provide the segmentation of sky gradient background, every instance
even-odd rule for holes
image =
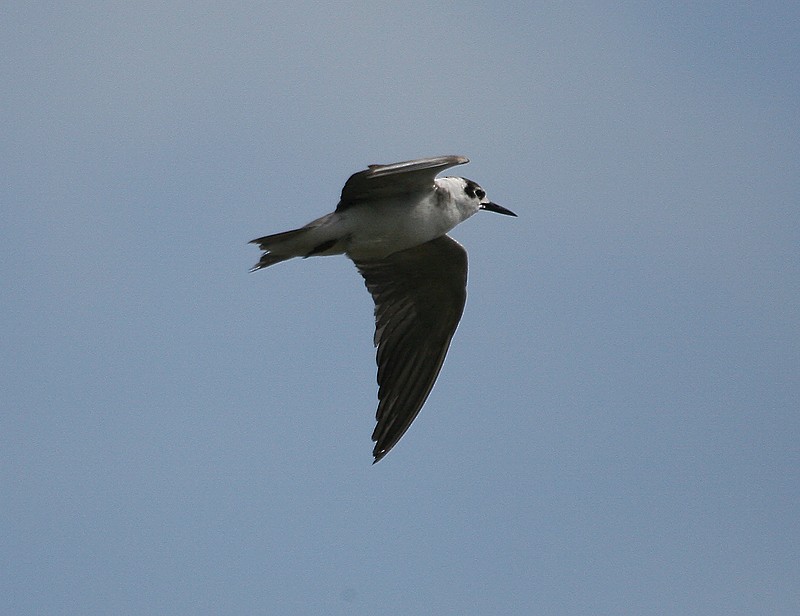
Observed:
[[[480,3],[287,3],[285,7],[207,2],[112,2],[32,3],[8,1],[0,9],[0,201],[2,357],[0,413],[0,612],[11,614],[800,614],[800,87],[800,6],[795,3]],[[366,165],[441,154],[466,154],[473,162],[459,169],[520,218],[478,214],[451,233],[470,251],[468,305],[438,383],[411,430],[380,464],[370,465],[376,394],[371,301],[351,262],[341,257],[288,262],[253,275],[247,272],[260,253],[247,240],[300,225],[334,208],[344,179]]]

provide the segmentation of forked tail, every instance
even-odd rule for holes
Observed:
[[[305,227],[302,228],[261,237],[250,241],[249,243],[258,245],[261,250],[265,251],[258,262],[250,270],[250,273],[258,270],[300,255],[292,254],[278,254],[272,251],[276,249],[280,250],[280,247],[307,233],[309,229]]]
[[[333,215],[327,215],[301,228],[262,237],[253,240],[249,243],[257,244],[264,253],[258,263],[254,265],[251,271],[255,271],[289,259],[295,257],[305,257],[327,254],[339,254],[344,252],[341,242],[341,231],[336,229],[335,223],[336,219]]]

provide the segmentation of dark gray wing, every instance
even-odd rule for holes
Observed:
[[[385,165],[370,165],[367,170],[353,174],[345,184],[336,211],[342,211],[364,201],[388,197],[405,195],[427,190],[432,190],[434,178],[445,169],[469,162],[466,157],[451,155],[413,160]]]
[[[422,245],[395,253],[382,260],[355,262],[374,300],[376,328],[374,339],[377,350],[379,401],[376,415],[377,425],[371,439],[376,442],[373,453],[377,463],[399,440],[416,417],[430,393],[442,366],[453,335],[460,320],[466,300],[467,253],[459,243],[447,236],[442,236]]]

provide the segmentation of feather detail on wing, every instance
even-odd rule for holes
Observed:
[[[467,253],[459,243],[447,236],[442,236],[419,246],[398,252],[382,260],[355,262],[374,300],[376,328],[374,338],[377,349],[379,400],[376,416],[377,424],[372,437],[376,443],[373,453],[376,463],[396,444],[416,417],[426,400],[439,374],[453,335],[460,320],[466,300]]]
[[[453,155],[407,161],[384,165],[369,165],[368,169],[354,174],[348,180],[342,190],[340,201],[335,211],[340,212],[365,201],[387,198],[398,197],[432,189],[434,178],[445,169],[470,162],[466,157]]]

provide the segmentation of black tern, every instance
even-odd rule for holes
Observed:
[[[466,301],[467,254],[464,248],[445,233],[480,210],[515,216],[513,212],[488,200],[485,192],[476,182],[460,177],[435,178],[442,170],[469,162],[464,156],[442,156],[374,166],[352,175],[345,184],[335,211],[313,221],[301,228],[254,239],[250,243],[257,244],[264,253],[251,271],[256,271],[291,258],[344,254],[354,262],[374,301],[378,393],[377,424],[372,435],[374,463],[383,458],[401,438],[421,410],[439,374]]]

